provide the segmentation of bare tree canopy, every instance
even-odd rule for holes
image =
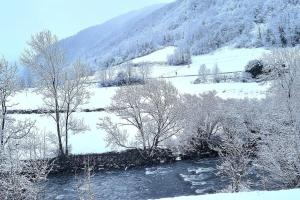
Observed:
[[[33,36],[28,44],[28,48],[24,53],[21,58],[22,63],[32,69],[38,78],[38,90],[43,96],[45,106],[50,110],[55,110],[54,114],[50,114],[56,124],[56,129],[58,140],[59,155],[68,155],[68,133],[72,128],[70,125],[74,119],[71,118],[71,114],[74,113],[78,106],[84,104],[89,97],[89,94],[87,84],[88,67],[79,60],[69,67],[65,60],[65,52],[61,47],[57,45],[58,38],[49,31],[43,31]],[[65,152],[63,146],[63,135],[65,138]],[[62,110],[66,110],[64,117],[61,113]],[[77,127],[77,130],[84,130],[78,127]]]
[[[116,115],[122,119],[122,122],[117,123],[113,123],[110,118],[101,119],[99,125],[98,123],[99,128],[103,128],[107,133],[106,138],[108,145],[115,147],[136,148],[140,148],[148,151],[148,156],[153,156],[154,151],[165,141],[178,134],[181,130],[178,120],[179,115],[177,106],[179,105],[179,95],[177,89],[168,82],[160,80],[152,80],[141,86],[123,87],[118,89],[112,100],[111,106],[109,108],[110,112]],[[126,127],[124,126],[130,126],[135,128],[137,130],[134,141],[130,143],[128,140],[128,133],[120,128]]]

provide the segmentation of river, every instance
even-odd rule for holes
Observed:
[[[205,159],[198,161],[177,161],[176,163],[159,165],[154,167],[146,168],[133,169],[125,171],[114,171],[98,173],[93,174],[91,180],[91,187],[95,196],[95,199],[112,200],[138,200],[151,199],[189,195],[213,193],[224,188],[226,184],[221,178],[216,175],[216,169],[217,159]],[[51,200],[71,200],[78,199],[78,191],[83,193],[86,188],[85,186],[79,187],[79,182],[80,176],[74,177],[76,176],[61,176],[49,177],[46,187],[44,199]]]

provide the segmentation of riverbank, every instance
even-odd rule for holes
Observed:
[[[55,158],[50,161],[52,163],[52,169],[50,174],[64,174],[73,173],[84,171],[87,167],[96,172],[102,171],[119,170],[127,170],[132,168],[143,167],[148,167],[157,164],[174,162],[177,158],[172,154],[171,150],[165,149],[160,149],[155,152],[154,156],[150,158],[146,156],[146,152],[141,150],[133,149],[124,151],[120,152],[110,152],[99,154],[72,155],[65,157]]]
[[[174,155],[171,150],[167,149],[160,149],[156,150],[153,157],[148,157],[146,152],[142,150],[132,149],[119,152],[110,152],[98,154],[71,155],[67,157],[54,158],[50,160],[51,166],[52,168],[50,174],[72,174],[86,170],[87,168],[96,172],[115,170],[125,170],[142,167],[142,168],[149,167],[160,164],[165,163],[170,163],[174,162],[179,159],[182,160],[196,160],[208,158],[214,158],[218,155],[214,152],[206,152],[194,154]]]
[[[162,200],[282,200],[286,199],[291,200],[298,200],[300,196],[300,189],[295,189],[293,190],[270,191],[259,191],[249,192],[231,193],[227,193],[213,194],[197,196],[185,196],[179,197],[169,198],[159,199]]]

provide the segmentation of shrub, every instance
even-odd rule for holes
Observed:
[[[245,72],[246,72],[250,73],[252,78],[258,78],[258,76],[263,74],[263,68],[264,66],[261,60],[253,60],[249,62],[245,68]]]

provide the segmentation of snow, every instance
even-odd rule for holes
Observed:
[[[225,99],[232,98],[240,99],[249,98],[263,99],[265,96],[266,91],[269,86],[268,84],[261,84],[253,82],[253,83],[232,82],[226,83],[219,83],[197,84],[191,84],[193,83],[187,81],[188,78],[178,78],[176,79],[174,78],[170,80],[177,89],[178,89],[180,93],[187,93],[196,95],[198,94],[207,92],[212,91],[216,91],[218,96]],[[193,79],[189,78],[191,82]]]
[[[71,153],[76,154],[98,153],[102,153],[107,152],[112,150],[107,148],[104,140],[105,132],[97,128],[97,124],[100,117],[101,118],[110,115],[104,112],[99,112],[83,113],[74,113],[74,117],[79,119],[83,119],[85,124],[90,128],[85,132],[73,135],[74,134],[70,134],[70,140],[69,142],[71,146]],[[41,132],[45,131],[49,136],[50,132],[56,139],[55,126],[54,120],[49,117],[51,116],[36,114],[12,114],[13,117],[19,120],[29,119],[35,121],[36,121],[36,126]]]
[[[10,101],[10,104],[13,105],[13,109],[39,109],[44,107],[43,105],[43,101],[42,96],[35,92],[34,89],[26,89],[28,90],[21,91],[16,94]],[[99,88],[96,84],[92,84],[89,89],[91,96],[87,104],[81,106],[80,108],[83,109],[89,108],[90,109],[100,108],[104,108],[110,105],[110,100],[113,95],[114,95],[117,88],[116,87],[104,88]]]
[[[192,84],[197,77],[181,77],[179,76],[193,75],[197,75],[200,65],[204,64],[211,69],[212,69],[216,63],[222,72],[226,72],[243,71],[248,62],[252,60],[261,58],[265,54],[270,52],[268,50],[261,48],[251,48],[253,49],[225,47],[208,54],[192,57],[192,64],[183,66],[169,66],[165,64],[153,64],[152,69],[151,78],[157,78],[172,77],[166,79],[169,81],[182,93],[198,94],[201,93],[215,90],[221,98],[256,98],[260,99],[265,97],[265,92],[269,86],[268,84],[248,83],[235,82],[223,83]],[[168,47],[155,53],[142,57],[135,61],[136,63],[141,62],[146,62],[152,59],[153,55],[157,55],[159,61],[164,62],[168,61],[166,57],[174,47]]]
[[[262,48],[240,48],[240,49],[229,47],[225,47],[215,51],[210,54],[206,54],[201,56],[196,56],[192,58],[192,66],[196,66],[198,70],[201,64],[205,64],[208,68],[212,69],[215,64],[217,64],[221,71],[222,72],[244,71],[244,68],[250,60],[258,59],[260,58],[265,54],[269,52],[269,51]],[[196,73],[199,71],[194,72]]]
[[[133,63],[152,62],[166,62],[168,57],[168,56],[173,54],[176,48],[177,47],[170,46],[154,52],[146,56],[145,56],[138,58],[132,60]]]
[[[10,100],[10,104],[13,105],[13,109],[37,109],[42,108],[43,102],[42,96],[37,94],[34,89],[27,89],[16,93],[16,95]]]
[[[256,192],[258,191],[250,192],[230,193],[211,194],[199,196],[184,196],[183,197],[165,198],[160,200],[282,200],[286,199],[291,200],[299,200],[300,194],[300,189],[293,189],[295,190],[291,190],[271,191],[264,191]]]
[[[269,85],[267,84],[234,82],[220,83],[192,84],[197,77],[175,77],[176,70],[178,76],[185,75],[197,74],[200,65],[205,64],[209,67],[213,67],[216,62],[223,72],[227,71],[242,70],[249,60],[256,59],[269,51],[260,48],[256,49],[237,49],[229,47],[223,48],[209,54],[193,57],[193,63],[189,66],[169,66],[165,64],[168,55],[174,51],[176,47],[167,47],[146,56],[133,60],[137,63],[142,62],[153,62],[151,78],[173,76],[165,79],[173,84],[181,94],[188,93],[196,95],[200,93],[216,90],[217,95],[225,99],[230,98],[255,98],[259,99],[264,98]],[[105,140],[104,142],[105,131],[98,129],[96,125],[102,117],[110,115],[105,112],[93,112],[91,113],[79,112],[74,114],[75,118],[83,119],[90,129],[84,133],[74,135],[70,135],[70,143],[72,146],[71,152],[75,154],[84,153],[101,153],[113,150],[105,146]],[[104,108],[110,105],[111,98],[115,93],[118,87],[100,88],[95,84],[91,84],[89,89],[91,93],[91,97],[88,103],[80,107],[80,109],[87,109]],[[43,108],[43,103],[42,96],[38,94],[32,89],[27,89],[18,93],[11,99],[10,104],[14,106],[10,109],[38,109]],[[55,125],[52,119],[44,115],[33,114],[29,115],[12,115],[19,119],[29,118],[37,121],[37,127],[42,131],[50,132],[55,130]],[[131,134],[135,130],[129,130]],[[114,115],[114,120],[118,120]]]
[[[222,72],[240,71],[243,70],[247,63],[251,60],[260,58],[264,53],[268,53],[269,51],[261,48],[249,49],[242,48],[238,49],[229,47],[225,47],[208,54],[193,57],[192,59],[193,63],[188,66],[169,66],[165,64],[153,64],[150,77],[153,78],[173,77],[166,79],[176,86],[181,93],[186,93],[197,94],[214,90],[215,90],[221,98],[263,98],[268,85],[264,85],[256,83],[244,83],[238,82],[220,83],[194,84],[192,82],[198,77],[176,77],[176,71],[178,76],[191,75],[196,75],[201,64],[206,64],[207,68],[212,68],[216,62]],[[88,103],[80,107],[83,109],[87,108],[91,109],[96,108],[105,108],[110,104],[110,100],[117,89],[116,87],[104,88],[99,88],[96,83],[90,86],[91,97]],[[42,96],[35,93],[33,89],[28,89],[17,93],[10,103],[14,105],[13,109],[36,109],[43,108],[43,103]],[[136,63],[149,62],[159,62],[163,63],[167,61],[167,56],[175,50],[175,47],[170,46],[143,57],[132,60]]]
[[[192,56],[192,64],[188,65],[180,66],[156,65],[154,65],[152,69],[154,77],[165,76],[163,77],[172,76],[176,76],[177,71],[177,76],[192,75],[197,75],[199,69],[202,64],[205,64],[207,68],[212,69],[216,64],[222,72],[228,72],[243,71],[245,66],[252,60],[261,58],[265,54],[270,51],[262,48],[238,48],[240,49],[229,47],[225,47],[215,51],[211,53],[198,56]],[[146,56],[139,58],[139,62],[145,62],[151,59],[152,55],[151,57]],[[170,48],[166,48],[160,51],[160,55],[165,55],[170,52]],[[159,60],[162,62],[166,62],[168,60]]]
[[[113,58],[118,58],[112,64],[120,63],[130,58],[135,58],[153,51],[171,43],[177,46],[183,46],[188,45],[194,54],[200,54],[216,48],[216,46],[234,45],[240,47],[252,47],[258,44],[265,46],[281,46],[281,40],[279,36],[278,27],[282,27],[286,35],[288,46],[292,46],[293,43],[298,43],[296,35],[299,25],[299,1],[272,1],[259,0],[251,1],[243,1],[229,0],[225,3],[222,1],[216,1],[213,4],[209,1],[190,0],[188,1],[175,1],[166,5],[158,5],[129,13],[115,18],[105,23],[91,27],[81,31],[77,34],[61,41],[60,43],[68,52],[67,57],[70,62],[74,62],[78,57],[83,58],[96,68],[100,66],[95,61],[99,62]],[[264,23],[258,23],[260,28],[252,22],[254,18],[259,20],[263,20]],[[272,36],[272,40],[267,39]],[[285,23],[288,21],[294,23]]]

